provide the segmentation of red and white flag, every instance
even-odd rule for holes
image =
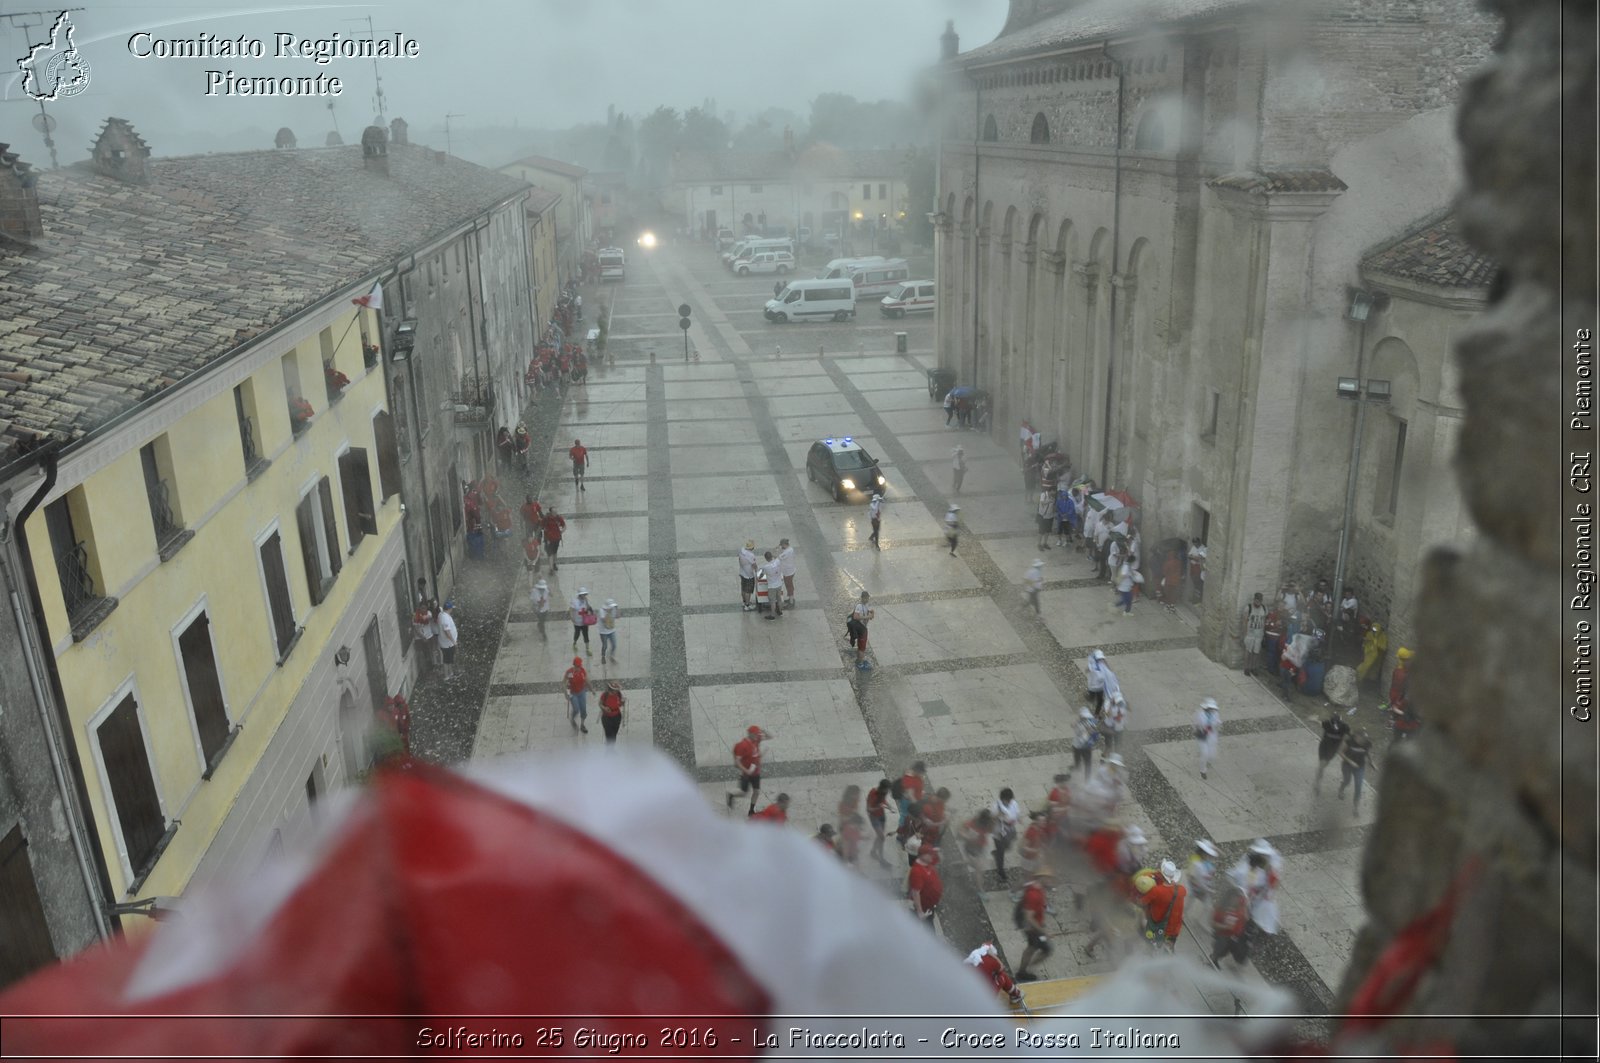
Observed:
[[[354,298],[351,302],[355,305],[374,310],[383,310],[383,295],[381,283],[375,283],[371,292],[364,296]]]

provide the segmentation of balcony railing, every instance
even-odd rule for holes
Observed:
[[[487,384],[467,386],[455,393],[455,420],[458,425],[473,426],[488,424],[491,420],[494,409],[494,395],[492,386]]]
[[[240,416],[238,420],[244,464],[248,480],[253,480],[270,464],[261,454],[254,438],[254,422],[249,416]]]
[[[73,640],[81,642],[116,606],[118,600],[97,594],[88,564],[86,544],[79,542],[58,554],[55,559]]]
[[[157,481],[148,486],[148,498],[160,557],[163,562],[169,559],[194,535],[178,522],[172,511],[169,494],[169,487],[166,481]]]

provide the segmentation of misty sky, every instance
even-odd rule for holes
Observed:
[[[87,10],[75,13],[76,43],[92,69],[89,88],[79,96],[49,105],[62,164],[83,159],[103,117],[128,117],[159,155],[270,146],[271,132],[287,124],[303,146],[319,145],[332,126],[326,99],[205,96],[207,69],[231,69],[245,77],[337,75],[346,84],[332,117],[348,144],[372,118],[372,61],[339,58],[324,67],[303,59],[272,59],[274,32],[321,37],[336,31],[365,37],[365,23],[344,21],[370,15],[379,36],[401,31],[419,40],[420,58],[380,60],[388,115],[405,117],[415,131],[437,130],[451,112],[453,129],[517,124],[524,129],[547,129],[604,119],[608,103],[635,114],[665,104],[682,110],[714,97],[719,111],[747,116],[772,105],[805,114],[811,97],[833,90],[865,99],[908,98],[913,74],[935,61],[945,20],[954,18],[964,49],[991,40],[1005,19],[1006,0],[814,0],[799,5],[745,0],[385,0],[369,4],[216,2],[164,3],[82,0]],[[23,95],[14,63],[28,51],[23,32],[0,20],[6,62],[0,70],[0,138],[36,165],[49,165],[40,135],[29,123],[39,106]],[[135,59],[127,39],[141,29],[163,38],[248,35],[265,41],[265,59]],[[0,12],[38,10],[41,0],[0,0]],[[31,31],[36,43],[49,31],[36,26]]]

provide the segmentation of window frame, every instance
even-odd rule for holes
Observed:
[[[146,703],[139,688],[136,675],[130,673],[115,691],[85,723],[90,751],[99,777],[101,796],[109,813],[107,817],[127,893],[133,894],[157,863],[175,826],[169,814],[153,755],[154,747],[145,710]],[[100,739],[100,729],[122,703],[131,697],[133,702],[163,830],[151,856],[149,867],[137,870],[133,867],[122,827],[120,814]]]
[[[208,595],[202,594],[198,602],[168,630],[202,779],[209,780],[229,749],[238,730],[238,723],[233,714],[222,672],[222,658],[218,652],[214,613],[209,609]],[[181,638],[202,615],[206,616],[213,666],[216,671],[227,736],[211,760],[207,759],[196,713],[189,676],[182,649]]]
[[[288,576],[288,566],[280,519],[274,517],[255,537],[253,544],[257,571],[268,621],[267,630],[270,655],[280,666],[284,663],[297,643],[303,628],[294,600],[292,584]],[[271,590],[261,558],[262,549],[273,536],[277,536],[279,561],[284,575],[284,590],[290,613],[289,617],[291,634],[286,644],[280,647],[278,640],[278,630],[273,611]]]

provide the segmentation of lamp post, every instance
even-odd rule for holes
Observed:
[[[1349,560],[1350,537],[1366,407],[1370,403],[1388,403],[1391,393],[1391,384],[1389,380],[1363,379],[1366,325],[1371,313],[1387,306],[1390,299],[1386,293],[1351,288],[1347,318],[1359,323],[1357,376],[1337,378],[1336,392],[1340,399],[1357,402],[1357,414],[1352,439],[1343,516],[1337,554],[1333,592],[1342,599]]]

